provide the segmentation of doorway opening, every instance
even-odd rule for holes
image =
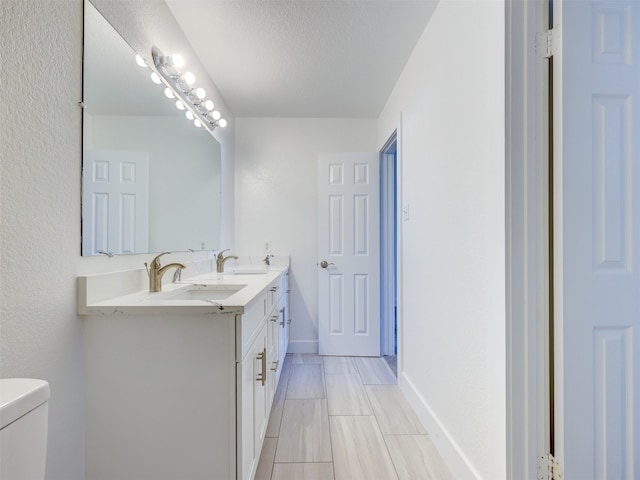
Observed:
[[[381,354],[387,361],[392,370],[397,374],[398,335],[397,328],[397,174],[397,132],[395,130],[380,151],[380,270]]]

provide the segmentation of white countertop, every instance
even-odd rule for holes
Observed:
[[[174,283],[168,282],[162,285],[162,291],[153,293],[146,290],[110,297],[103,291],[111,285],[118,285],[127,281],[135,272],[128,271],[111,273],[109,280],[92,276],[78,277],[78,315],[187,314],[214,314],[219,315],[240,314],[244,312],[245,307],[273,282],[283,272],[287,270],[287,266],[272,266],[263,274],[226,274],[207,273]],[[171,298],[182,290],[186,290],[195,285],[244,285],[241,289],[224,299],[216,300],[179,299]],[[103,289],[97,296],[91,289]],[[123,279],[118,278],[119,273]]]

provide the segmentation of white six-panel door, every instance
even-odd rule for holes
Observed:
[[[555,112],[556,255],[557,381],[557,442],[566,480],[631,480],[640,478],[640,4],[637,0],[608,1],[573,0],[554,2],[554,23],[561,25],[561,49],[554,58],[556,99]]]
[[[94,255],[101,251],[119,254],[134,253],[144,253],[148,251],[149,156],[148,152],[99,150],[88,149],[84,151],[82,246],[83,255]]]
[[[378,155],[374,153],[322,154],[318,160],[318,252],[319,316],[319,354],[324,355],[378,356],[380,352],[379,243],[379,186]],[[328,264],[324,269],[322,261]]]

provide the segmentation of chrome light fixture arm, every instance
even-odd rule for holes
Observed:
[[[220,117],[219,112],[206,109],[204,100],[198,97],[197,90],[189,85],[183,75],[173,64],[170,57],[165,56],[158,47],[152,46],[152,56],[154,69],[163,84],[170,89],[176,99],[181,101],[185,108],[193,114],[195,125],[204,127],[212,136],[216,127],[226,127],[226,120]]]

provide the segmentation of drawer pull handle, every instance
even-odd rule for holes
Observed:
[[[257,355],[257,360],[261,360],[261,372],[255,380],[261,382],[261,385],[264,386],[266,382],[266,364],[267,360],[266,349],[265,347],[261,353]]]
[[[278,317],[277,315],[273,315],[270,317],[270,321],[275,322],[277,321]]]
[[[290,317],[287,321],[287,324],[291,324],[292,320]]]
[[[279,360],[274,362],[273,362],[271,370],[275,372],[275,370],[276,372],[279,364]]]
[[[278,286],[273,286],[275,287],[271,287],[270,291],[275,292],[277,292],[278,288]]]

